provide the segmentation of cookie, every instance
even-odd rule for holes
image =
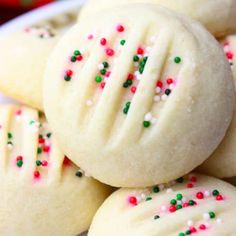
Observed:
[[[187,177],[178,179],[175,183],[171,183],[164,185],[159,185],[152,188],[138,189],[121,189],[111,195],[100,208],[94,218],[88,236],[107,236],[111,235],[118,236],[122,235],[125,236],[141,236],[145,235],[152,236],[160,235],[171,236],[203,235],[208,236],[235,235],[235,222],[234,217],[236,214],[236,189],[229,184],[220,180],[211,177],[195,174]]]
[[[50,53],[60,37],[59,34],[49,29],[41,27],[32,27],[4,36],[0,37],[0,48],[1,52],[0,63],[0,90],[6,95],[32,107],[43,110],[42,99],[42,81],[47,60]]]
[[[151,186],[158,183],[166,182],[186,174],[206,160],[221,141],[231,120],[235,100],[234,87],[231,70],[222,49],[216,40],[198,23],[159,6],[150,4],[138,4],[115,9],[115,13],[108,11],[81,22],[72,29],[58,44],[50,57],[46,70],[44,88],[44,105],[49,122],[63,150],[71,159],[94,177],[102,182],[118,187],[137,187]],[[147,17],[136,17],[143,14]]]
[[[236,0],[220,0],[216,1],[210,0],[187,0],[189,1],[181,0],[112,0],[114,1],[106,0],[99,0],[99,5],[97,0],[89,0],[85,6],[83,7],[81,12],[79,15],[79,20],[83,18],[89,17],[95,13],[95,12],[99,12],[104,9],[114,8],[121,5],[126,4],[139,3],[137,2],[146,3],[151,3],[160,5],[166,7],[175,11],[186,15],[200,22],[213,34],[218,37],[226,35],[232,33],[236,32]]]
[[[48,236],[52,235],[69,236],[74,236],[88,229],[93,216],[98,208],[110,192],[110,188],[102,184],[87,176],[85,172],[70,162],[68,158],[63,155],[55,140],[54,136],[51,132],[45,119],[35,110],[24,106],[4,105],[0,105],[0,153],[1,157],[0,166],[0,177],[1,181],[0,190],[1,195],[0,210],[0,235],[17,235],[21,236],[30,235],[39,236],[43,235]]]
[[[213,154],[199,169],[199,171],[222,178],[225,177],[231,177],[236,176],[236,117],[235,115],[225,137],[222,142]],[[229,36],[222,42],[226,56],[232,68],[233,72],[234,79],[236,82],[236,36]]]

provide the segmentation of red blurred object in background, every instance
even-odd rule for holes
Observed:
[[[1,24],[21,14],[25,13],[25,12],[34,8],[39,7],[46,4],[57,1],[58,0],[0,0],[0,24]]]

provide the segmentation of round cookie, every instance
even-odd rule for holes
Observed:
[[[79,15],[79,20],[83,18],[89,17],[95,13],[100,11],[104,9],[110,9],[124,4],[141,3],[151,3],[160,5],[186,15],[200,22],[213,34],[218,37],[226,35],[232,33],[236,32],[236,0],[217,0],[219,1],[211,0],[155,0],[93,0],[89,0],[86,4]]]
[[[42,83],[44,72],[48,57],[50,53],[60,37],[58,34],[47,28],[41,27],[32,27],[13,33],[0,37],[0,49],[1,53],[0,62],[0,89],[4,94],[30,106],[41,110],[43,109],[42,100]]]
[[[70,162],[68,158],[64,156],[58,147],[45,119],[35,110],[23,106],[5,105],[0,105],[0,153],[1,157],[0,166],[0,177],[1,181],[0,188],[1,197],[0,208],[0,235],[17,235],[21,236],[30,235],[39,236],[43,235],[48,236],[52,235],[69,236],[74,236],[88,229],[95,212],[112,190],[88,176],[79,168]]]
[[[64,152],[76,163],[98,180],[116,187],[138,187],[151,186],[158,183],[166,182],[186,174],[206,160],[221,141],[231,120],[235,101],[234,86],[230,67],[219,44],[199,23],[179,15],[167,9],[150,4],[137,4],[119,8],[114,12],[108,11],[81,22],[72,29],[58,44],[50,57],[46,71],[44,87],[44,105],[47,116]],[[136,17],[144,14],[146,18]]]
[[[178,236],[197,235],[206,236],[235,235],[236,197],[236,189],[229,184],[220,180],[214,178],[196,174],[176,180],[181,183],[173,183],[161,185],[146,189],[121,189],[112,194],[104,203],[97,212],[93,220],[88,236],[106,236],[110,235],[117,236],[123,235],[124,236],[140,236],[142,235],[155,236],[163,235],[168,236]]]
[[[199,169],[199,171],[218,177],[223,178],[236,176],[236,117],[234,114],[234,117],[223,141],[222,142],[213,154]],[[226,56],[228,59],[233,71],[234,79],[236,83],[236,36],[229,36],[222,42]]]

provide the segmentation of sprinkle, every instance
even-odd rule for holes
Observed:
[[[169,78],[168,80],[167,78],[167,84],[169,85],[173,83],[173,79]]]
[[[78,170],[75,175],[80,178],[84,175],[83,174],[81,170]]]
[[[150,127],[151,124],[150,121],[144,121],[143,124],[144,127],[146,128]]]
[[[161,97],[159,96],[154,96],[153,100],[156,102],[159,102],[161,99]]]
[[[136,54],[133,58],[134,63],[135,62],[138,62],[139,60],[139,56],[137,55]]]
[[[188,226],[190,227],[193,226],[193,221],[192,220],[188,220],[187,225]]]
[[[8,139],[12,139],[13,137],[12,133],[9,132],[8,135]]]
[[[42,152],[42,148],[38,147],[37,150],[37,154],[41,154]]]
[[[200,230],[206,230],[206,225],[205,224],[201,224],[199,227]]]
[[[137,50],[137,54],[139,55],[143,55],[144,53],[143,47],[142,49],[140,46]]]
[[[128,202],[132,205],[136,206],[138,202],[137,203],[137,198],[135,196],[131,196],[128,198]]]
[[[221,218],[217,218],[216,222],[219,224],[223,223],[222,222],[222,219]]]
[[[155,194],[156,193],[160,192],[160,188],[158,186],[155,186],[155,188],[154,186],[152,190]]]
[[[76,56],[73,56],[70,58],[71,62],[76,62]]]
[[[34,176],[35,178],[39,178],[40,176],[40,172],[38,171],[34,171]]]
[[[217,197],[216,195],[216,200],[219,201],[225,200],[224,199],[222,195],[218,195]]]
[[[95,37],[94,36],[93,34],[89,34],[88,37],[89,40],[91,40]]]
[[[150,112],[146,114],[144,118],[145,121],[151,121],[152,117],[152,114]]]
[[[41,162],[42,166],[46,167],[44,166],[48,166],[48,162],[45,160],[44,160]]]
[[[95,80],[97,83],[101,83],[102,79],[102,77],[101,76],[97,76],[96,75]]]
[[[123,32],[124,30],[124,26],[120,24],[118,26],[117,24],[116,30],[119,32]]]
[[[212,219],[216,217],[214,216],[216,216],[214,212],[209,212],[209,217]]]
[[[213,189],[212,195],[214,196],[218,196],[220,194],[218,190],[216,188],[214,191]]]
[[[36,164],[37,166],[41,166],[41,161],[40,160],[36,160]]]
[[[177,64],[179,64],[181,62],[181,58],[177,56],[177,57],[174,58],[174,62]]]
[[[100,44],[103,46],[105,46],[107,42],[108,41],[104,38],[103,37],[100,41]]]
[[[79,50],[75,50],[74,52],[74,56],[82,55],[81,54],[81,52]]]
[[[196,195],[197,199],[203,199],[204,198],[204,194],[202,192],[198,192]]]
[[[162,88],[163,86],[163,85],[162,81],[157,81],[156,86]]]
[[[159,219],[161,217],[159,215],[155,215],[154,218],[154,220]]]
[[[209,191],[205,191],[204,194],[205,197],[209,197],[210,196],[210,192]]]
[[[113,56],[115,53],[113,49],[109,48],[107,48],[106,51],[107,56]]]
[[[168,97],[166,94],[163,94],[161,97],[162,102],[163,101],[166,101]]]
[[[182,200],[183,199],[183,195],[181,194],[177,194],[176,196],[177,200]]]
[[[120,46],[121,44],[123,46],[126,42],[126,40],[121,40],[120,42]]]
[[[169,209],[169,212],[173,213],[177,210],[175,205],[171,205]]]
[[[134,86],[132,87],[131,88],[131,92],[134,94],[136,91],[136,87]]]
[[[170,89],[166,89],[165,92],[166,95],[169,96],[171,92],[171,90]]]
[[[44,152],[47,153],[50,151],[50,146],[44,146],[43,149]]]

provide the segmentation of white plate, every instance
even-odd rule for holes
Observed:
[[[0,36],[3,36],[11,32],[13,32],[17,30],[20,30],[29,26],[34,25],[40,22],[46,21],[51,19],[58,15],[63,15],[64,13],[68,13],[73,12],[80,8],[86,0],[65,0],[59,2],[53,3],[37,9],[18,17],[12,20],[1,26],[0,27]],[[16,103],[17,102],[5,96],[0,93],[0,104],[12,103]],[[84,234],[80,236],[86,236],[86,234]]]

